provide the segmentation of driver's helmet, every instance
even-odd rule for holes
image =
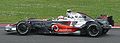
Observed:
[[[72,12],[72,10],[71,9],[67,9],[67,12]]]
[[[58,16],[58,19],[64,19],[64,16]]]

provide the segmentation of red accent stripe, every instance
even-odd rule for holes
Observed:
[[[0,24],[1,28],[3,26],[7,26],[9,24]]]
[[[0,27],[4,27],[8,25],[15,25],[13,24],[0,24]]]
[[[120,26],[114,26],[111,28],[120,28]]]

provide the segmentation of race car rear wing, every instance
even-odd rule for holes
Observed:
[[[108,18],[107,21],[108,21],[110,25],[114,26],[114,23],[113,16],[108,16],[110,17],[106,17]]]
[[[114,26],[114,23],[113,16],[102,15],[98,17],[97,18],[97,19],[101,19],[106,20],[110,23],[108,24]]]

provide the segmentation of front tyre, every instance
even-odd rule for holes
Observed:
[[[27,35],[30,31],[30,27],[27,23],[23,22],[19,22],[16,27],[17,33],[20,35]]]

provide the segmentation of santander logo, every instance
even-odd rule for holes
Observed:
[[[71,29],[59,29],[60,32],[71,32],[73,30]]]

